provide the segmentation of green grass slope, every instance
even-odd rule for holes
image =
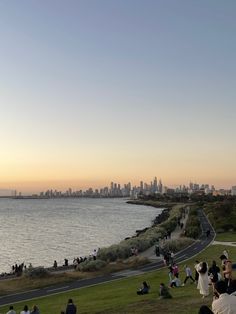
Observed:
[[[68,298],[72,298],[78,309],[78,313],[150,313],[197,314],[200,306],[204,304],[210,305],[212,300],[212,294],[203,301],[195,285],[188,282],[186,286],[170,289],[173,299],[165,300],[158,300],[158,294],[159,284],[162,282],[168,284],[168,268],[163,268],[162,270],[150,272],[145,274],[111,282],[76,290],[70,291],[66,293],[57,294],[47,297],[20,303],[13,305],[18,314],[26,303],[31,307],[34,303],[38,305],[42,314],[60,314],[61,310],[65,310],[66,305]],[[196,259],[201,261],[206,260],[210,265],[214,258],[220,266],[219,257],[224,249],[224,245],[211,245],[205,250],[190,260],[179,265],[180,271],[180,277],[183,282],[184,278],[184,266],[187,262],[193,270],[193,266]],[[151,290],[148,295],[140,296],[136,295],[136,290],[145,279],[151,286]],[[231,259],[236,261],[236,247],[228,247]],[[4,314],[8,311],[8,306],[0,307],[0,314]]]

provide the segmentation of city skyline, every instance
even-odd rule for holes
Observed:
[[[73,187],[67,187],[67,189],[61,190],[54,187],[50,187],[45,190],[29,192],[25,192],[21,190],[7,189],[0,189],[0,196],[22,196],[53,197],[76,196],[74,197],[89,196],[94,196],[113,197],[117,197],[124,196],[122,197],[132,196],[132,197],[136,196],[141,192],[147,195],[149,194],[168,194],[186,192],[190,194],[195,191],[196,192],[204,191],[205,195],[206,194],[214,193],[215,195],[219,194],[222,195],[227,194],[231,191],[235,196],[236,192],[236,185],[232,186],[228,188],[217,187],[210,183],[199,183],[190,181],[186,184],[181,184],[174,186],[168,186],[161,180],[163,179],[155,177],[151,180],[148,181],[148,182],[141,180],[136,184],[130,181],[125,182],[127,183],[121,182],[111,181],[110,183],[103,186],[89,186],[85,188],[82,188],[78,186]]]
[[[81,0],[39,2],[25,1],[4,1],[0,2],[0,35],[1,39],[0,60],[1,74],[0,83],[0,123],[1,145],[0,168],[0,189],[14,189],[27,193],[53,188],[57,189],[99,187],[104,186],[113,179],[122,183],[131,181],[137,184],[141,180],[148,181],[155,173],[162,178],[167,186],[176,186],[193,182],[208,182],[220,188],[230,188],[236,184],[236,147],[233,143],[236,132],[235,80],[236,74],[235,52],[236,43],[233,39],[236,29],[236,3],[230,0],[225,3],[211,0],[149,1],[133,0],[129,1]]]

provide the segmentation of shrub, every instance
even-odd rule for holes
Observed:
[[[186,231],[186,236],[191,238],[196,239],[199,237],[200,231],[199,227],[197,226],[189,226]]]
[[[125,264],[130,266],[128,267],[135,268],[143,265],[147,265],[145,264],[150,263],[149,259],[147,257],[139,256],[132,256],[130,257],[123,262]]]
[[[50,276],[50,274],[48,270],[41,266],[39,267],[34,267],[26,269],[25,273],[23,274],[27,277],[35,279],[36,278],[42,278]]]
[[[101,269],[105,267],[107,264],[106,262],[99,259],[95,259],[97,260],[87,260],[83,262],[78,265],[77,269],[81,271],[96,271]]]
[[[201,233],[202,232],[199,219],[198,217],[198,213],[197,209],[192,207],[191,209],[190,207],[189,216],[186,225],[185,229],[186,233],[186,236],[192,238],[197,239]]]
[[[112,262],[118,259],[125,259],[131,256],[131,248],[136,247],[140,253],[141,252],[149,248],[157,242],[159,238],[163,238],[166,234],[167,230],[173,231],[177,225],[177,218],[181,215],[182,207],[175,209],[168,220],[160,224],[147,229],[146,231],[139,234],[139,236],[132,237],[122,241],[118,244],[112,245],[106,248],[101,248],[98,253],[98,258],[104,261],[108,262]]]
[[[163,246],[164,251],[171,251],[175,253],[187,247],[193,243],[194,241],[193,239],[189,238],[181,238],[177,239],[174,239],[166,240]]]

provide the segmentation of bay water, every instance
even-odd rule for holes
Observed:
[[[0,272],[10,272],[12,264],[24,262],[28,266],[30,262],[34,266],[52,266],[54,260],[57,260],[58,265],[62,265],[65,257],[71,263],[74,257],[87,256],[95,249],[113,244],[118,243],[125,238],[135,234],[135,230],[144,228],[151,225],[153,219],[161,213],[162,209],[140,205],[127,204],[125,199],[114,198],[110,199],[76,198],[69,198],[65,199],[0,199],[0,246],[1,250],[0,259]]]

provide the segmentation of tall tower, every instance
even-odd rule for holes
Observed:
[[[162,195],[163,191],[163,187],[161,179],[160,178],[158,186],[158,190]]]

